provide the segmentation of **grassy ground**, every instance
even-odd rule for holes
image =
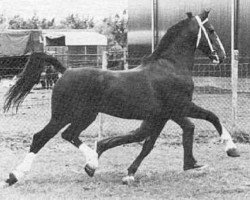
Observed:
[[[112,149],[103,154],[100,160],[100,167],[97,171],[94,178],[89,178],[85,173],[83,167],[84,161],[80,152],[72,146],[58,137],[56,137],[40,152],[33,165],[32,170],[24,179],[14,186],[4,189],[0,191],[0,199],[12,199],[16,200],[23,199],[85,199],[241,199],[250,199],[250,170],[249,165],[250,159],[249,144],[238,144],[241,154],[240,158],[228,158],[223,150],[223,145],[219,144],[215,138],[205,142],[196,142],[194,149],[195,155],[199,163],[210,165],[201,171],[193,171],[183,172],[182,167],[183,162],[182,159],[183,153],[182,146],[177,144],[171,144],[166,143],[166,139],[160,139],[152,152],[144,161],[138,171],[135,183],[129,186],[123,185],[121,181],[122,177],[126,175],[126,170],[133,160],[138,154],[141,148],[139,144],[125,146]],[[23,158],[28,148],[23,146],[17,150],[12,150],[8,146],[7,142],[2,142],[0,149],[0,180],[4,180],[8,174]],[[11,143],[18,146],[19,141],[13,140]],[[94,142],[89,140],[87,141],[91,144]]]

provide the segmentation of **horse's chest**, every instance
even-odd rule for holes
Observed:
[[[154,87],[155,89],[157,98],[164,104],[169,104],[169,103],[178,101],[184,99],[191,100],[194,88],[194,84],[192,80],[192,79],[183,76],[173,76],[162,80],[163,81],[156,82]]]

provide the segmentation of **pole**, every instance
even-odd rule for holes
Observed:
[[[108,61],[107,60],[107,53],[108,55],[107,51],[103,51],[102,58],[102,68],[103,70],[107,70]]]
[[[235,11],[234,18],[235,23],[234,23],[235,25],[234,30],[235,28],[234,34],[235,32],[234,39],[234,46],[235,44],[234,48],[237,49],[238,49],[239,32],[239,7],[240,3],[239,5],[239,0],[235,0],[235,9],[234,7]]]
[[[127,51],[125,50],[123,50],[123,58],[124,66],[124,70],[128,70],[128,66],[127,57]]]
[[[232,94],[232,115],[233,127],[233,131],[235,131],[237,127],[237,101],[238,97],[237,93],[238,75],[238,62],[239,54],[238,50],[235,49],[235,17],[238,15],[235,15],[235,0],[231,0],[231,76]]]
[[[98,137],[98,141],[100,140],[103,134],[104,130],[103,125],[104,127],[104,117],[102,113],[99,113],[99,128]],[[103,51],[102,58],[102,70],[107,70],[108,61],[107,60],[107,52],[105,51]]]
[[[156,23],[157,11],[157,0],[150,0],[152,1],[151,4],[151,52],[153,52],[155,48],[156,42],[157,42],[156,39],[157,39],[156,36],[156,25],[157,21]]]

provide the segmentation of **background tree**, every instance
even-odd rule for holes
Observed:
[[[28,19],[26,25],[27,29],[38,29],[39,27],[40,22],[38,17],[35,15],[33,16],[31,17],[33,18]]]
[[[6,17],[2,14],[0,14],[0,31],[1,31],[8,28],[8,22]]]
[[[31,17],[25,21],[21,16],[17,15],[9,20],[9,29],[51,29],[55,28],[60,29],[64,28],[65,29],[93,29],[98,32],[104,35],[108,38],[108,42],[109,48],[115,47],[116,48],[125,48],[127,45],[128,20],[127,10],[124,10],[123,14],[118,14],[105,18],[98,23],[100,24],[96,24],[94,18],[90,16],[85,16],[81,17],[77,14],[70,14],[63,20],[57,25],[54,18],[50,20],[45,18],[41,19],[40,20],[36,14]],[[0,17],[0,24],[1,22],[1,15]]]
[[[50,20],[49,20],[45,18],[43,18],[40,23],[40,28],[44,29],[48,29],[55,28],[56,27],[55,23],[55,19],[53,18]]]
[[[0,24],[3,24],[4,22],[4,18],[3,14],[0,14]]]
[[[125,11],[122,14],[122,15],[117,14],[113,17],[109,17],[102,20],[102,23],[95,29],[100,33],[105,35],[109,38],[108,39],[109,46],[119,45],[123,48],[127,46],[127,39],[128,25],[128,21],[127,10],[123,10]]]
[[[76,13],[76,15],[72,14],[68,16],[67,15],[66,19],[61,21],[59,27],[61,28],[78,29],[92,29],[94,26],[94,18],[89,16],[80,18]]]
[[[18,15],[15,15],[11,20],[10,18],[9,25],[9,29],[24,29],[26,28],[26,24],[27,24],[24,20],[23,18]]]
[[[55,26],[55,22],[54,18],[50,20],[44,18],[41,20],[39,19],[37,15],[35,15],[30,18],[26,20],[25,20],[21,17],[18,15],[17,15],[10,19],[9,24],[9,29],[44,29],[54,28]]]

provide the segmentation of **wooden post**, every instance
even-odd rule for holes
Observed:
[[[103,51],[102,58],[102,68],[103,70],[107,70],[108,61],[107,58],[107,51]]]
[[[232,110],[233,130],[235,131],[237,128],[237,110],[238,94],[237,95],[238,87],[238,60],[239,54],[238,50],[234,50],[232,53],[231,64],[231,72],[232,96]]]
[[[155,8],[156,2],[155,0],[151,0],[151,52],[153,52],[155,48]]]
[[[237,125],[237,101],[238,97],[237,93],[238,77],[238,66],[239,54],[238,50],[235,50],[235,0],[231,0],[231,76],[232,94],[232,115],[233,127],[233,131],[236,131]]]
[[[125,50],[123,50],[123,55],[124,69],[127,70],[128,70],[128,66],[127,57],[127,51]]]
[[[158,23],[158,0],[151,0],[151,51],[152,53],[155,49],[155,47],[158,43],[159,36]]]
[[[98,137],[98,141],[100,140],[103,134],[104,130],[103,126],[104,124],[104,117],[102,113],[99,113],[99,128]],[[108,61],[107,58],[107,52],[105,51],[103,51],[102,58],[102,70],[107,70]]]

